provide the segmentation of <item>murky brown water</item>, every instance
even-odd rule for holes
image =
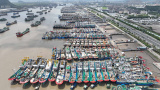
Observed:
[[[53,8],[51,12],[47,14],[44,14],[34,19],[34,21],[29,22],[25,22],[24,19],[26,17],[26,13],[28,12],[22,12],[20,13],[21,17],[14,19],[11,18],[12,13],[11,13],[6,16],[2,16],[8,19],[8,22],[13,22],[11,21],[17,20],[18,22],[19,23],[11,26],[10,25],[10,30],[6,32],[2,33],[0,33],[0,72],[1,70],[0,79],[0,90],[23,90],[21,89],[29,90],[33,90],[36,85],[29,84],[26,86],[16,83],[10,83],[12,82],[8,81],[8,77],[9,77],[14,73],[12,69],[16,69],[17,70],[21,62],[21,59],[23,59],[23,57],[29,57],[36,60],[37,56],[43,56],[43,57],[48,59],[51,58],[51,51],[53,47],[62,48],[65,41],[56,39],[54,40],[43,40],[41,39],[44,32],[52,30],[53,25],[55,22],[59,23],[58,15],[61,15],[60,10],[63,7],[56,7],[58,8]],[[40,90],[61,90],[65,89],[68,90],[70,89],[70,85],[69,83],[65,83],[60,86],[59,86],[54,83],[47,82],[43,85],[41,85]],[[33,22],[40,19],[43,15],[46,19],[40,26],[31,28],[30,25]],[[20,31],[22,32],[27,28],[29,27],[31,31],[22,37],[18,38],[16,36],[16,32]],[[106,89],[106,84],[104,83],[100,83],[94,90],[107,90]],[[80,84],[78,84],[75,90],[83,90],[84,83]],[[6,22],[0,22],[0,28],[2,28],[5,26]],[[39,8],[35,9],[33,9],[33,12],[39,11]],[[88,90],[93,90],[93,89],[88,88]]]

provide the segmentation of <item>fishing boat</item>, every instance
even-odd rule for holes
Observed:
[[[8,19],[4,18],[0,18],[0,21],[6,21]]]
[[[18,73],[15,79],[16,81],[20,81],[20,79],[26,77],[24,76],[28,76],[27,75],[30,71],[32,67],[34,61],[31,59],[30,60],[27,56],[28,60],[26,66],[26,67],[18,76]]]
[[[56,52],[56,59],[59,60],[61,59],[61,50],[56,50],[57,54]]]
[[[39,69],[34,76],[30,81],[30,83],[32,83],[33,84],[38,82],[44,72],[45,68],[47,64],[46,59],[42,58],[42,62],[39,67]]]
[[[89,62],[89,73],[90,81],[91,83],[95,83],[97,79],[96,75],[96,71],[94,71],[98,68],[95,69],[95,63],[93,62]]]
[[[83,77],[82,75],[83,81],[84,83],[88,83],[90,81],[89,72],[89,63],[87,62],[83,62],[83,73],[82,71]]]
[[[86,54],[88,55],[89,59],[93,59],[93,56],[91,52],[91,48],[87,49],[86,50]]]
[[[106,62],[107,64],[107,69],[109,74],[109,78],[111,82],[116,82],[117,80],[116,81],[116,76],[113,70],[112,65],[112,61],[111,60]]]
[[[56,61],[57,49],[55,46],[52,50],[52,59],[55,59]]]
[[[75,48],[71,47],[71,54],[73,58],[73,59],[77,59],[78,58],[76,52],[75,53]]]
[[[26,58],[22,59],[22,63],[19,67],[18,71],[16,71],[13,75],[8,78],[8,80],[15,80],[16,78],[17,77],[21,75],[27,67],[28,63],[29,63],[33,60],[31,59],[28,58],[28,57],[24,57]]]
[[[98,59],[98,57],[96,53],[96,51],[95,51],[92,49],[91,48],[91,52],[94,59]]]
[[[69,82],[73,84],[76,80],[76,77],[77,65],[78,64],[74,63],[71,65],[71,71],[69,79]]]
[[[95,61],[96,74],[95,74],[97,78],[98,83],[99,82],[102,82],[104,80],[103,73],[101,66],[101,62],[99,61]]]
[[[109,81],[109,77],[107,67],[106,61],[102,61],[104,62],[101,62],[101,67],[103,74],[104,81]]]
[[[1,33],[5,32],[9,30],[9,27],[5,27],[2,29],[0,29],[0,33]]]
[[[40,21],[44,21],[45,19],[45,17],[41,17],[40,20]]]
[[[34,62],[31,69],[30,70],[25,77],[20,79],[20,83],[23,84],[27,83],[31,80],[38,70],[40,65],[42,61],[41,58],[37,58],[37,60],[34,60]]]
[[[52,68],[52,70],[50,76],[48,80],[52,82],[55,81],[57,76],[58,72],[59,61],[58,60],[54,60],[54,64]]]
[[[16,19],[15,21],[11,23],[7,22],[6,25],[7,26],[14,25],[12,24],[17,24],[17,23]]]
[[[51,60],[53,59],[48,59],[47,62],[47,64],[45,68],[44,72],[39,80],[39,83],[45,83],[48,79],[52,70],[52,67],[54,63],[55,62]]]
[[[84,59],[88,59],[88,57],[84,49],[81,49],[82,57]]]
[[[77,65],[76,77],[76,81],[77,83],[81,83],[83,81],[82,78],[83,73],[82,75],[83,67],[83,63],[82,62],[78,62]]]
[[[68,65],[66,67],[66,72],[64,81],[69,81],[71,71],[71,67],[72,66]]]
[[[22,83],[26,83],[28,81],[26,80],[29,74],[32,69],[33,66],[35,62],[35,60],[32,60],[31,64],[30,62],[28,66],[27,64],[27,67],[23,73],[22,75],[17,78],[16,77],[16,81],[20,81]]]
[[[56,84],[59,85],[63,84],[65,76],[65,71],[66,67],[65,69],[66,63],[66,61],[65,60],[61,60],[60,62],[59,69],[57,70],[59,70],[56,80]]]
[[[17,32],[16,35],[18,37],[20,37],[26,34],[26,33],[30,32],[30,29],[28,27],[26,30],[21,33],[22,32]]]
[[[67,47],[65,48],[66,54],[66,59],[70,61],[71,60],[72,60],[71,52],[69,47]]]
[[[61,49],[61,59],[65,60],[64,59],[66,58],[65,54],[66,56],[65,51],[64,49]]]
[[[19,15],[15,15],[11,16],[11,18],[16,18],[21,16]]]

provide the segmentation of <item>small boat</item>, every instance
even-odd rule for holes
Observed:
[[[59,69],[57,70],[59,70],[56,80],[56,84],[59,85],[63,84],[65,76],[65,71],[66,67],[65,69],[66,63],[66,61],[65,60],[61,60],[60,62]]]
[[[86,83],[88,83],[90,79],[89,74],[89,63],[87,62],[83,62],[83,73],[82,71],[83,74],[82,79],[83,77],[83,82]]]
[[[16,18],[21,16],[19,15],[15,15],[11,16],[11,18]]]
[[[92,83],[88,83],[84,85],[84,90],[88,90],[87,89],[91,84]]]
[[[28,17],[26,18],[25,19],[26,23],[27,21],[31,21],[35,19],[34,18]]]
[[[46,60],[44,59],[42,59],[42,62],[40,66],[39,65],[39,69],[34,76],[30,81],[30,83],[32,83],[33,84],[38,82],[44,72],[45,68],[47,64]]]
[[[93,89],[95,87],[100,83],[96,81],[95,83],[91,84],[90,88]]]
[[[13,15],[19,14],[19,12],[14,12]]]
[[[40,20],[40,21],[44,21],[45,19],[45,17],[41,17]]]
[[[82,75],[83,67],[83,63],[82,62],[78,62],[77,65],[76,80],[77,83],[81,83],[83,81],[82,78],[83,73]]]
[[[74,82],[73,85],[72,84],[70,89],[73,90],[75,90],[73,89],[77,86],[77,82]]]
[[[95,83],[97,79],[96,75],[96,71],[94,71],[98,68],[95,69],[95,63],[93,62],[89,62],[89,73],[90,81],[91,83]]]
[[[73,84],[76,80],[76,77],[77,65],[78,64],[74,63],[71,65],[71,71],[70,75],[69,82]]]
[[[44,72],[39,80],[39,83],[45,83],[48,79],[50,76],[50,74],[52,70],[51,70],[54,63],[55,62],[51,60],[53,59],[48,59],[47,62],[47,64],[45,68]]]
[[[69,81],[71,71],[71,67],[72,66],[68,65],[66,67],[66,72],[64,81]]]
[[[9,27],[5,27],[2,29],[0,29],[0,33],[2,33],[9,30]]]
[[[6,25],[7,26],[14,25],[12,24],[17,24],[17,23],[16,19],[15,21],[11,23],[7,22]]]
[[[4,18],[0,18],[0,21],[6,21],[8,19]]]
[[[50,76],[48,80],[52,82],[56,80],[57,75],[58,71],[59,61],[58,60],[54,60],[54,64],[52,68],[52,70]]]
[[[35,27],[40,25],[41,23],[41,21],[36,21],[36,22],[31,24],[31,27]]]
[[[30,29],[28,27],[26,30],[21,33],[22,32],[17,32],[16,35],[18,37],[20,37],[26,34],[26,33],[30,32]]]
[[[32,60],[28,58],[24,58],[23,60],[22,58],[22,64],[18,67],[20,67],[18,71],[13,74],[13,75],[8,78],[8,80],[15,80],[17,76],[21,75],[27,67],[27,64],[32,61]]]

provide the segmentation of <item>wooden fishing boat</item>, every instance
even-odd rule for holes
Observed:
[[[91,83],[95,83],[97,79],[96,74],[96,73],[95,69],[96,71],[94,62],[89,62],[89,73],[90,81]]]
[[[56,84],[59,85],[63,84],[65,75],[65,71],[66,67],[65,69],[66,63],[66,61],[65,60],[61,60],[60,62],[59,69],[57,70],[59,70],[56,80]]]
[[[83,77],[82,75],[83,81],[84,83],[88,83],[90,79],[89,74],[89,63],[87,62],[83,62],[83,73],[82,71]]]
[[[83,63],[82,62],[78,62],[77,65],[76,80],[77,83],[81,83],[83,81],[82,78],[83,73],[82,75],[83,67]]]
[[[97,74],[95,74],[98,82],[102,82],[104,80],[103,75],[102,68],[101,70],[101,65],[100,61],[95,61],[94,65],[95,63],[96,73]]]
[[[24,71],[27,67],[28,64],[32,62],[31,61],[33,60],[29,59],[29,57],[24,57],[26,58],[22,59],[22,63],[19,67],[18,71],[13,74],[13,75],[8,78],[8,80],[15,80],[17,78],[15,77],[20,77],[20,76]]]
[[[70,75],[69,82],[73,84],[76,80],[76,77],[77,65],[78,64],[74,63],[71,65],[71,71]]]
[[[44,72],[39,80],[39,83],[45,83],[48,79],[50,76],[51,70],[52,72],[52,67],[54,63],[55,62],[51,60],[53,59],[48,59],[47,62],[47,64],[45,68]]]
[[[71,67],[72,66],[68,65],[67,64],[66,69],[65,77],[64,81],[69,81],[71,71]]]
[[[30,83],[32,83],[33,84],[38,82],[44,72],[45,68],[47,64],[46,60],[44,59],[42,59],[42,62],[40,66],[39,65],[39,69],[34,76],[30,81]]]
[[[55,81],[58,73],[59,61],[58,60],[54,60],[54,65],[53,65],[51,73],[49,78],[47,79],[52,82]]]

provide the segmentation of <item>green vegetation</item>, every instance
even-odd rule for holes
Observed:
[[[103,10],[109,9],[106,7],[102,7]]]
[[[97,16],[101,17],[99,18],[104,18],[104,16],[100,14],[97,13]]]
[[[13,5],[9,0],[0,0],[0,7],[3,6],[8,6],[15,7],[14,3]]]
[[[114,25],[122,30],[135,38],[146,46],[150,48],[151,48],[151,45],[149,44],[144,40],[143,40],[140,38],[136,36],[131,33],[130,34],[130,30],[129,32],[126,28],[122,27],[119,26],[119,23],[117,23],[113,20],[107,20],[110,22]],[[114,19],[119,20],[121,22],[126,24],[127,25],[139,30],[143,30],[141,31],[148,33],[152,36],[154,34],[152,34],[148,32],[147,31],[147,30],[143,28],[139,28],[125,22],[112,16],[111,16],[108,14],[104,12],[103,13],[113,18]],[[156,47],[152,47],[155,48],[153,50],[160,55],[160,49],[156,49]],[[90,9],[97,11],[97,12],[101,12],[93,8]],[[151,30],[152,30],[152,27],[148,28]],[[160,39],[160,38],[159,37],[159,39]]]
[[[135,15],[130,15],[126,18],[128,19],[137,18],[147,18],[151,17],[146,14],[142,14],[141,15],[133,16]]]

